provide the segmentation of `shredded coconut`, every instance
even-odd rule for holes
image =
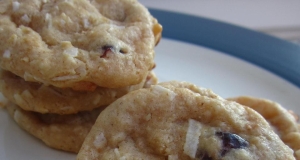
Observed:
[[[168,155],[168,160],[178,160],[178,156],[176,155]]]
[[[201,134],[200,129],[201,131],[202,126],[203,125],[199,122],[192,119],[189,119],[189,124],[186,136],[186,140],[184,146],[184,153],[191,157],[191,158],[195,158],[196,153],[198,148],[199,138],[199,137]]]
[[[29,18],[27,14],[24,14],[21,18],[21,20],[25,22],[26,23],[30,23],[31,19]]]
[[[101,133],[101,134],[96,136],[94,142],[93,143],[96,148],[101,148],[105,145],[107,141],[103,133]]]
[[[164,92],[168,94],[169,100],[172,101],[175,97],[176,95],[177,94],[172,91],[166,88],[159,85],[152,85],[151,87],[153,88],[154,92],[154,93],[159,94],[165,93]]]
[[[19,9],[20,5],[21,4],[17,1],[14,1],[12,4],[12,9],[13,11],[17,11]]]
[[[11,54],[9,50],[5,50],[3,54],[4,59],[5,58],[8,58],[8,60],[11,56]]]
[[[120,154],[118,148],[115,148],[114,150],[114,154],[115,153],[117,158],[120,159]]]
[[[51,14],[47,13],[46,12],[45,19],[45,20],[48,24],[48,28],[50,28],[52,25],[52,18]]]
[[[83,66],[81,66],[75,69],[76,74],[77,73],[79,73],[79,75],[84,76],[82,75],[86,75],[87,72],[85,67]]]
[[[85,18],[83,20],[83,25],[86,30],[90,25],[89,20]]]
[[[71,48],[66,48],[68,49],[64,50],[64,53],[73,57],[76,57],[78,54],[78,48],[73,47],[69,47]]]
[[[65,75],[67,76],[62,76],[56,77],[51,80],[55,81],[62,81],[76,79],[80,76],[76,75]]]

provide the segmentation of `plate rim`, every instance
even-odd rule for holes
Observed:
[[[249,29],[235,25],[215,20],[189,14],[152,8],[150,6],[149,11],[158,21],[163,27],[162,37],[178,40],[202,46],[223,52],[224,53],[246,61],[265,69],[283,78],[293,84],[300,90],[300,66],[300,62],[296,62],[300,60],[300,45],[295,44],[272,36]]]

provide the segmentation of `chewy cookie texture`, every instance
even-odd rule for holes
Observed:
[[[79,150],[86,136],[90,130],[95,121],[99,114],[107,106],[99,106],[93,110],[87,111],[81,111],[74,114],[41,113],[25,110],[15,104],[10,102],[6,104],[6,108],[10,115],[19,126],[32,135],[41,140],[49,147],[70,152],[78,153]],[[147,87],[157,83],[156,75],[152,72],[151,72],[143,85]],[[34,105],[38,108],[44,108],[39,106],[40,104],[33,101]],[[40,100],[45,105],[51,105],[44,102]],[[45,93],[44,96],[50,96]],[[82,106],[84,102],[80,102]],[[89,99],[82,99],[87,101]],[[42,98],[41,96],[37,98]],[[22,88],[22,86],[19,87]]]
[[[300,128],[298,122],[297,123],[298,116],[296,116],[292,112],[287,110],[277,103],[266,99],[252,97],[244,96],[239,96],[241,97],[229,98],[228,99],[228,100],[235,101],[241,104],[251,108],[253,109],[262,115],[270,124],[273,128],[273,130],[277,133],[284,143],[294,150],[294,156],[295,156],[297,160],[300,159]]]
[[[109,88],[118,88],[138,84],[154,66],[154,47],[158,42],[161,34],[162,28],[155,18],[153,18],[145,7],[135,0],[42,0],[26,0],[22,1],[4,0],[0,2],[0,65],[3,69],[11,72],[28,81],[39,82],[44,84],[62,88],[70,87],[76,90],[93,90],[97,86]]]
[[[136,0],[1,0],[0,5],[0,90],[9,101],[5,107],[12,118],[19,126],[32,135],[43,141],[49,147],[74,153],[78,153],[77,160],[119,159],[123,160],[127,159],[198,160],[230,160],[234,159],[253,160],[261,159],[284,160],[300,159],[300,128],[296,116],[279,105],[268,100],[251,97],[240,97],[225,99],[208,89],[202,88],[187,82],[170,81],[157,84],[158,80],[153,71],[155,64],[154,59],[155,53],[154,48],[160,42],[162,27],[149,11]]]
[[[98,108],[94,110],[90,111],[80,112],[76,114],[68,115],[48,114],[44,114],[22,110],[21,108],[16,105],[12,103],[7,103],[6,108],[10,115],[19,126],[26,131],[37,138],[43,141],[49,147],[70,152],[77,153],[79,150],[86,136],[90,130],[95,121],[99,114],[105,107]]]
[[[252,109],[231,101],[226,100],[216,95],[212,92],[206,89],[196,87],[191,84],[176,82],[166,83],[154,85],[146,89],[141,89],[129,93],[114,102],[101,112],[94,125],[85,140],[77,157],[78,160],[115,159],[193,159],[210,159],[214,160],[223,159],[264,159],[281,160],[294,159],[293,152],[279,137],[273,130],[267,121],[258,113]]]
[[[34,82],[28,82],[21,78],[7,71],[0,70],[0,87],[1,91],[6,98],[20,107],[25,110],[43,113],[68,114],[74,114],[81,111],[86,111],[103,106],[109,105],[113,101],[131,91],[153,84],[157,84],[157,78],[153,72],[149,72],[147,76],[140,83],[135,85],[118,88],[108,88],[98,87],[93,91],[75,91],[70,88],[59,88],[52,86],[46,86],[46,85]]]
[[[162,27],[143,5],[134,0],[13,0],[2,0],[0,4],[0,89],[4,96],[9,101],[5,107],[12,117],[20,127],[44,142],[50,147],[66,151],[77,153],[85,137],[101,111],[108,105],[129,92],[156,84],[158,80],[153,70],[155,66],[154,58],[155,54],[154,47],[158,44],[161,37]]]

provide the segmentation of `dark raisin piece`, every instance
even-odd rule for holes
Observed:
[[[221,152],[221,156],[223,156],[232,149],[243,149],[249,146],[249,143],[245,140],[239,136],[235,134],[224,132],[216,132],[216,135],[222,139],[223,144],[223,148]]]
[[[114,49],[114,47],[110,45],[106,45],[102,47],[103,53],[103,54],[99,57],[104,58],[107,56],[108,52],[112,52]]]
[[[103,50],[103,54],[99,57],[104,58],[105,58],[109,52],[115,53],[116,51],[115,47],[111,45],[106,45],[101,48]],[[126,54],[128,51],[124,48],[122,49],[120,49],[119,52],[123,54]]]

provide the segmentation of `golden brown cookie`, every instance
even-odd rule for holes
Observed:
[[[174,81],[170,81],[164,82],[159,83],[159,85],[169,89],[183,88],[191,90],[192,92],[200,94],[200,95],[210,97],[210,98],[223,99],[223,98],[213,92],[212,90],[201,87],[198,86],[189,82],[183,81],[178,82],[180,81],[172,80]]]
[[[233,159],[253,160],[257,159],[288,160],[294,159],[292,150],[284,144],[268,123],[263,117],[253,110],[248,107],[220,98],[215,98],[205,95],[200,94],[209,92],[202,88],[198,88],[202,93],[196,93],[188,88],[165,87],[162,85],[152,85],[150,88],[133,91],[117,100],[110,105],[100,114],[78,153],[77,160],[120,159],[129,159],[170,160],[177,159],[192,160],[203,159],[218,160],[222,159],[226,160]]]
[[[290,112],[284,108],[279,104],[273,101],[261,98],[252,97],[246,96],[239,96],[241,97],[229,98],[228,99],[228,100],[235,101],[241,104],[251,108],[253,109],[263,116],[270,124],[283,141],[285,143],[294,150],[295,156],[297,160],[300,160],[300,130],[295,116]]]
[[[24,0],[20,1],[10,0],[0,1],[0,66],[4,69],[10,71],[28,81],[38,82],[48,85],[52,85],[59,88],[71,87],[78,90],[92,90],[97,86],[109,88],[119,88],[140,83],[154,64],[154,46],[159,40],[162,28],[158,23],[156,19],[151,16],[147,9],[136,0]]]
[[[98,87],[93,91],[75,91],[69,88],[59,88],[51,86],[46,86],[42,84],[34,82],[26,82],[21,78],[15,75],[10,72],[6,71],[0,69],[0,89],[5,97],[25,110],[38,112],[41,113],[71,114],[78,113],[76,112],[91,110],[97,107],[102,106],[108,105],[118,98],[126,94],[131,91],[141,88],[146,84],[144,83],[154,84],[158,81],[151,79],[156,79],[155,74],[150,72],[146,81],[146,77],[140,84],[121,88],[113,89]]]
[[[155,71],[151,71],[148,75],[146,79],[146,83],[145,81],[143,88],[148,88],[152,85],[154,85],[158,83],[158,79],[155,73],[153,72]]]
[[[96,119],[99,114],[105,107],[102,107],[91,111],[81,112],[76,114],[68,115],[46,114],[42,114],[23,110],[16,105],[12,103],[8,103],[6,108],[11,116],[18,125],[27,132],[41,140],[50,147],[61,150],[77,153],[79,150],[86,136],[90,130]]]

